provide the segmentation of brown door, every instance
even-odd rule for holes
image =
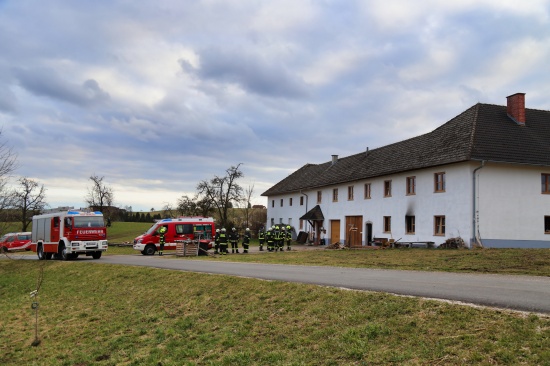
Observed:
[[[330,243],[326,244],[331,244],[336,243],[340,241],[340,220],[331,220],[330,223]]]
[[[352,248],[355,247],[362,247],[362,228],[363,224],[362,220],[362,216],[346,216],[346,245]]]

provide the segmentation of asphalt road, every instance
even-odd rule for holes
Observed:
[[[286,265],[188,260],[171,256],[114,255],[104,256],[98,260],[88,260],[92,263],[103,264],[116,264],[153,267],[166,269],[228,275],[269,280],[274,280],[362,290],[385,292],[397,294],[449,300],[499,308],[550,314],[550,277],[475,274],[369,269],[333,267]]]

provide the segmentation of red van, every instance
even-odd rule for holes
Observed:
[[[176,240],[199,240],[201,250],[198,254],[205,254],[204,250],[211,249],[215,231],[215,224],[213,218],[199,217],[179,217],[179,218],[159,220],[154,224],[143,234],[134,239],[133,249],[140,251],[144,255],[154,255],[156,251],[160,248],[159,243],[159,238],[158,229],[162,226],[167,226],[167,231],[165,235],[164,251],[176,250]]]
[[[6,234],[0,238],[0,252],[16,251],[23,250],[27,251],[31,250],[31,232],[21,232],[17,233],[10,233]]]

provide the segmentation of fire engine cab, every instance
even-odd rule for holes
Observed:
[[[40,260],[55,258],[64,260],[75,259],[81,254],[91,256],[95,259],[99,259],[103,252],[107,250],[108,246],[105,223],[101,212],[93,212],[71,211],[66,211],[33,216],[32,232],[31,239],[32,240],[31,249],[36,252]]]
[[[199,217],[180,217],[171,219],[163,219],[158,221],[154,224],[143,234],[134,239],[133,249],[140,251],[144,255],[154,255],[159,248],[159,236],[158,229],[162,226],[166,227],[164,250],[176,250],[177,241],[199,241],[200,250],[198,254],[206,254],[206,251],[212,247],[213,235],[215,231],[215,224],[213,218]]]

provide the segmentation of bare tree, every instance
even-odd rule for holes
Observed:
[[[251,203],[251,198],[253,194],[254,190],[254,184],[250,185],[246,188],[244,192],[245,194],[245,208],[244,206],[245,221],[246,227],[250,227],[250,215],[252,206]]]
[[[13,192],[7,188],[7,184],[13,172],[17,167],[17,155],[13,152],[12,148],[8,146],[6,142],[0,140],[0,231],[4,232],[9,221],[8,216],[11,210],[9,210],[13,205]],[[0,129],[0,136],[2,132]]]
[[[198,195],[203,199],[207,201],[217,210],[220,220],[220,226],[225,227],[228,223],[228,210],[243,201],[243,189],[237,182],[238,179],[243,177],[244,175],[239,168],[241,164],[236,165],[238,166],[233,166],[226,170],[226,175],[222,177],[216,176],[209,181],[203,180],[197,186]]]
[[[32,220],[32,216],[41,212],[46,205],[45,198],[45,190],[44,186],[33,180],[26,177],[23,177],[18,180],[19,186],[14,192],[14,197],[13,206],[18,212],[22,226],[22,231],[25,232]]]
[[[178,199],[177,206],[177,210],[180,215],[185,216],[199,216],[208,217],[212,213],[213,209],[211,200],[206,197],[201,198],[197,195],[191,199],[188,195],[184,195]]]
[[[165,218],[171,218],[175,216],[176,214],[175,210],[174,209],[170,203],[165,203],[162,209],[162,217]]]
[[[113,191],[111,187],[106,185],[103,181],[104,177],[100,177],[96,175],[93,175],[89,178],[92,182],[92,187],[88,189],[88,195],[86,196],[85,201],[91,209],[98,210],[103,212],[106,207],[112,206],[114,199],[114,195]]]

